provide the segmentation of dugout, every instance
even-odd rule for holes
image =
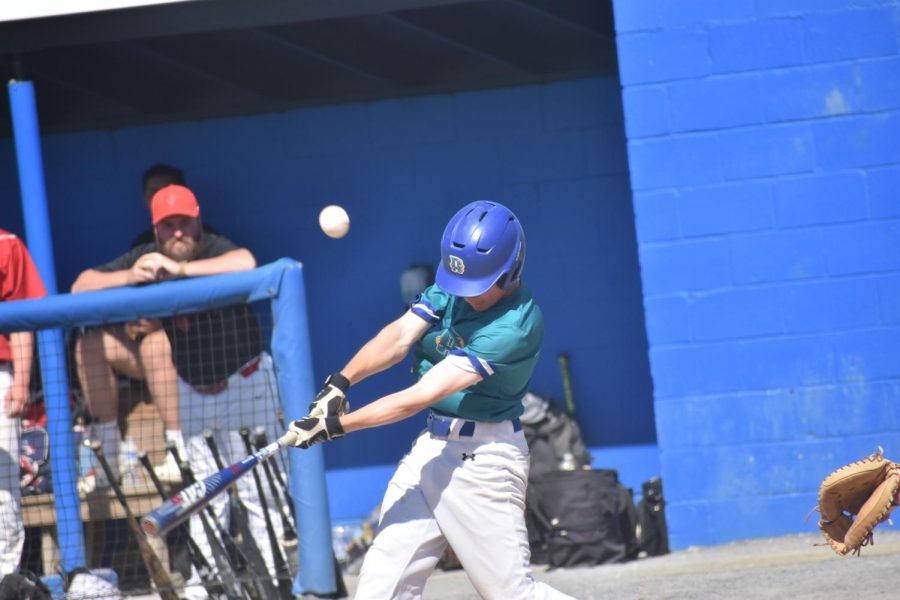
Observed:
[[[610,5],[584,2],[565,8],[538,2],[495,2],[361,3],[346,14],[323,14],[321,8],[288,9],[280,2],[261,3],[251,18],[230,2],[218,2],[217,24],[210,26],[202,6],[170,6],[64,17],[71,27],[53,40],[53,48],[23,52],[20,65],[35,82],[42,125],[49,201],[56,248],[65,248],[84,235],[94,239],[76,255],[56,250],[60,287],[66,289],[80,269],[110,257],[142,227],[146,217],[135,191],[142,169],[157,161],[180,165],[200,197],[206,220],[255,252],[261,263],[282,256],[297,256],[304,264],[310,308],[315,372],[323,376],[379,326],[402,311],[399,276],[411,263],[433,262],[444,218],[463,197],[506,197],[529,228],[529,282],[540,290],[548,321],[546,347],[533,388],[563,399],[556,354],[569,353],[579,417],[599,462],[605,466],[622,465],[621,454],[605,456],[603,448],[638,447],[637,467],[621,466],[634,485],[656,473],[651,389],[643,323]],[[378,501],[388,473],[421,425],[413,420],[388,430],[363,433],[354,443],[327,451],[334,515],[347,518],[364,517]],[[344,240],[325,239],[315,222],[319,208],[332,201],[345,205],[354,222]],[[359,398],[368,398],[404,384],[407,375],[400,369],[356,388]],[[15,26],[35,49],[46,39],[48,22],[39,20]],[[41,74],[77,80],[93,94],[82,93],[41,84]],[[84,74],[87,57],[108,56],[89,68],[121,83],[118,91]],[[140,16],[145,31],[135,32],[115,17]],[[176,101],[155,87],[180,90],[184,97]],[[293,69],[295,77],[287,82],[276,69]],[[15,182],[12,156],[3,166]],[[122,29],[119,39],[108,39],[110,29]],[[542,53],[528,49],[542,39]],[[167,22],[183,23],[175,32]]]
[[[144,167],[159,160],[181,166],[207,206],[206,219],[265,261],[289,255],[305,263],[314,371],[321,378],[402,308],[398,277],[408,265],[436,260],[440,229],[454,206],[475,197],[506,199],[528,227],[528,278],[547,314],[547,339],[533,387],[562,397],[555,354],[570,354],[579,418],[599,466],[620,467],[629,486],[660,472],[666,484],[673,547],[802,530],[818,478],[834,466],[896,441],[897,422],[888,406],[897,382],[894,292],[897,288],[897,127],[897,2],[740,2],[716,7],[705,3],[485,1],[307,3],[258,2],[250,15],[235,2],[217,0],[3,23],[5,68],[35,81],[44,132],[43,145],[59,285],[65,290],[79,270],[115,255],[145,223],[137,182]],[[421,424],[412,421],[330,445],[326,452],[334,517],[360,518],[377,502],[389,471]],[[315,224],[319,208],[334,201],[346,207],[354,221],[347,239],[325,239]],[[6,138],[0,144],[0,187],[13,231],[19,222],[12,146]],[[404,384],[400,370],[353,390],[363,400]],[[870,426],[872,414],[886,415],[879,429]]]

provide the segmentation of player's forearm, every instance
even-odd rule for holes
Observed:
[[[130,284],[130,270],[124,270],[109,272],[101,272],[93,269],[89,269],[82,272],[75,281],[71,288],[71,293],[77,293],[117,287],[122,287]]]
[[[481,376],[477,373],[462,370],[447,361],[442,361],[431,369],[414,385],[398,392],[381,398],[357,410],[340,417],[342,428],[347,432],[393,423],[415,414],[444,398],[468,388],[481,380]]]
[[[9,337],[12,355],[13,367],[13,381],[17,383],[29,383],[32,367],[34,343],[34,335],[30,332],[18,332],[12,333]]]
[[[399,321],[395,321],[384,328],[373,338],[362,347],[345,367],[341,370],[342,374],[350,380],[351,384],[359,382],[369,376],[387,369],[403,360],[408,353],[412,342],[406,341],[403,336],[402,326]]]
[[[402,420],[419,412],[437,401],[419,386],[417,385],[381,398],[359,409],[340,417],[341,426],[347,433],[358,430],[384,425]]]
[[[189,261],[185,261],[183,275],[190,277],[195,277],[250,270],[256,268],[256,259],[248,249],[238,248],[216,257]]]

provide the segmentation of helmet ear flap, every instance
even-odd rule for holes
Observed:
[[[522,272],[524,266],[525,244],[523,240],[518,249],[516,259],[512,266],[511,270],[503,273],[496,283],[501,289],[505,290],[514,285],[520,280]]]

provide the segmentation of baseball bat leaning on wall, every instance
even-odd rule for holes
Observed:
[[[249,523],[249,513],[239,496],[236,485],[228,485],[228,510],[231,516],[230,525],[235,534],[234,538],[228,537],[232,554],[239,558],[241,571],[249,577],[249,581],[256,591],[250,596],[265,599],[274,598],[280,594],[273,584]],[[225,468],[212,429],[207,429],[202,433],[207,446],[211,453],[217,467],[220,471]],[[192,475],[187,482],[192,484],[195,480]],[[212,515],[212,510],[208,505],[205,510]],[[227,534],[223,531],[219,533],[225,538]],[[216,520],[217,526],[221,527],[220,523]],[[239,545],[235,537],[240,539]],[[243,580],[248,583],[247,578]]]
[[[129,507],[125,496],[117,481],[116,476],[106,459],[101,443],[96,440],[92,441],[85,438],[84,444],[92,450],[105,473],[114,492],[125,513],[127,523],[135,539],[151,580],[156,587],[156,591],[163,600],[178,600],[178,596],[174,591],[170,576],[158,557],[149,544]]]
[[[212,429],[205,429],[202,435],[218,469],[222,471],[225,467]],[[228,490],[230,500],[234,505],[234,509],[240,513],[240,518],[246,518],[246,508],[240,498],[235,485],[229,485]]]
[[[276,506],[281,519],[283,532],[281,543],[287,548],[292,548],[296,546],[298,542],[295,528],[292,521],[293,516],[282,497],[273,474],[274,466],[277,461],[263,462],[262,467],[265,473],[272,499]],[[254,438],[253,447],[258,450],[265,446],[257,431],[256,437]]]
[[[178,527],[184,529],[184,538],[188,547],[191,563],[200,576],[204,586],[211,595],[215,597],[225,594],[229,600],[234,596],[225,591],[221,583],[215,580],[211,566],[191,536],[187,524],[183,523]],[[146,451],[141,451],[137,456],[158,493],[164,501],[168,499],[168,494],[158,477]],[[211,546],[215,561],[223,573],[231,573],[230,565],[225,561],[221,561],[216,551],[216,546]]]
[[[144,530],[150,537],[160,537],[205,506],[215,497],[261,462],[267,460],[283,448],[291,445],[296,436],[291,432],[287,432],[277,440],[257,452],[205,479],[188,486],[165,502],[161,506],[144,516],[141,522]]]
[[[278,459],[277,458],[265,464],[270,467],[281,487],[286,502],[290,511],[291,518],[294,523],[297,522],[293,498],[290,493],[285,477],[281,470]],[[333,556],[334,570],[336,578],[336,586],[335,597],[341,598],[349,595],[342,574],[341,567],[333,551]],[[255,431],[256,435],[256,444],[259,449],[268,444],[265,428],[261,427],[257,427]]]
[[[297,522],[295,511],[295,504],[283,473],[279,464],[279,460],[275,459],[269,463],[285,497],[285,501],[288,506],[293,522]],[[257,442],[257,450],[269,444],[264,428],[258,426],[256,430]]]
[[[575,414],[576,410],[571,382],[569,363],[569,359],[568,355],[564,353],[560,353],[557,358],[559,363],[567,412],[571,415]]]
[[[230,564],[232,568],[227,569],[228,577],[237,577],[241,586],[250,600],[263,600],[275,597],[274,586],[270,594],[266,585],[267,577],[261,580],[256,577],[251,568],[251,559],[243,552],[230,532],[226,531],[212,507],[207,503],[205,507],[197,512],[204,532],[213,550],[214,557],[224,557],[224,563]],[[197,482],[190,465],[183,460],[175,444],[169,443],[166,448],[178,465],[184,484],[190,486]]]
[[[259,472],[254,470],[252,474],[255,481],[260,506],[262,510],[271,549],[278,582],[279,592],[284,600],[289,600],[293,598],[290,572],[278,538],[275,532],[267,501]],[[239,432],[248,453],[252,453],[253,449],[250,441],[248,428],[242,427]]]

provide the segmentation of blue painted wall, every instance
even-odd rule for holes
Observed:
[[[815,521],[803,523],[821,479],[835,467],[869,454],[881,443],[890,458],[900,453],[900,308],[900,53],[900,3],[896,0],[734,0],[729,2],[614,0],[615,16],[658,434],[672,540],[675,547],[815,529]]]
[[[251,117],[190,122],[121,130],[45,136],[44,145],[48,192],[61,288],[67,290],[79,271],[117,256],[148,221],[140,193],[140,174],[149,164],[162,161],[182,166],[200,201],[204,218],[265,262],[287,255],[305,263],[315,370],[319,379],[342,366],[365,340],[402,312],[399,275],[410,263],[438,262],[440,234],[455,209],[476,198],[496,199],[510,205],[524,222],[529,245],[525,279],[542,303],[546,318],[546,346],[534,379],[534,389],[562,397],[556,354],[569,352],[579,413],[589,444],[598,447],[656,442],[619,82],[614,77],[524,87],[317,108]],[[326,448],[329,467],[339,469],[394,464],[423,424],[412,420],[383,430],[361,432]],[[0,144],[0,184],[4,224],[20,220],[13,158],[8,140]],[[355,387],[350,399],[357,406],[408,383],[408,369],[399,368]],[[317,227],[317,212],[328,203],[342,204],[351,215],[352,227],[346,239],[330,240]],[[381,488],[360,514],[365,515],[380,498]]]

